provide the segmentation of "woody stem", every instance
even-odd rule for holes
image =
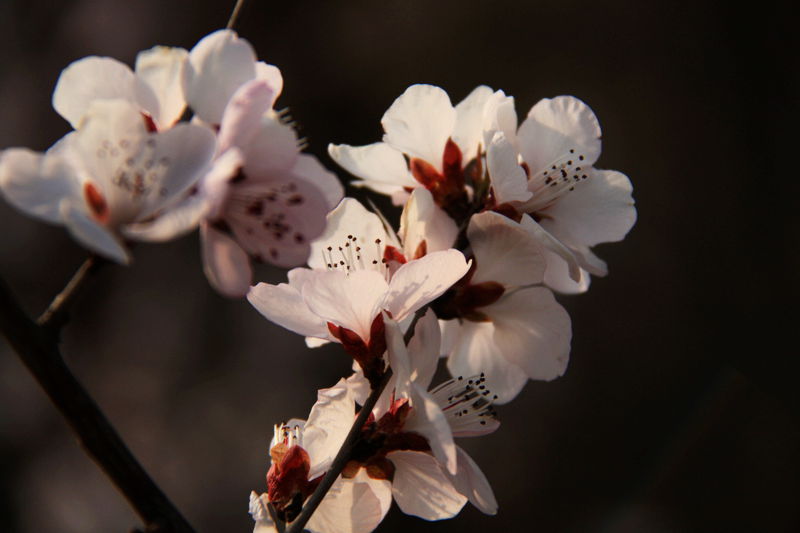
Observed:
[[[63,323],[63,314],[79,288],[98,262],[90,257],[84,264],[39,320],[38,324],[30,319],[22,309],[2,279],[0,279],[0,330],[28,369],[69,424],[85,451],[105,472],[146,524],[148,533],[192,533],[193,529],[138,462],[93,399],[67,367],[59,350],[57,331]]]
[[[386,386],[393,373],[391,368],[387,368],[377,386],[373,388],[357,416],[346,438],[333,461],[331,466],[314,492],[307,501],[299,515],[287,529],[285,533],[301,533],[304,527],[322,501],[329,490],[349,461],[353,451],[361,435],[361,430]],[[424,307],[416,312],[410,325],[404,336],[404,340],[407,345],[413,335],[416,323],[428,308]]]

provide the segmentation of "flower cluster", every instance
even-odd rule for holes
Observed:
[[[454,439],[488,434],[499,428],[494,406],[512,401],[529,380],[553,380],[565,372],[570,354],[571,321],[553,294],[588,291],[591,275],[602,276],[609,270],[591,247],[623,239],[636,219],[630,180],[619,172],[594,168],[601,151],[600,126],[590,107],[569,95],[539,101],[519,124],[512,97],[481,85],[454,107],[444,89],[429,85],[411,85],[383,114],[383,141],[365,146],[329,145],[331,159],[357,178],[352,184],[390,197],[402,211],[398,226],[351,198],[344,198],[340,182],[312,156],[301,152],[301,143],[284,113],[273,108],[284,86],[279,69],[258,60],[249,43],[224,29],[203,38],[192,50],[158,47],[139,53],[134,70],[110,58],[88,57],[65,68],[53,93],[53,108],[75,128],[43,154],[20,148],[5,149],[0,157],[0,189],[9,202],[29,214],[64,226],[89,250],[123,264],[130,260],[129,240],[164,241],[199,228],[204,266],[209,282],[226,297],[245,297],[265,318],[305,337],[309,348],[337,342],[352,359],[352,374],[320,392],[307,420],[294,419],[275,426],[264,494],[251,494],[250,509],[258,532],[277,531],[277,523],[293,523],[328,473],[337,477],[305,527],[314,533],[365,533],[377,528],[394,500],[402,511],[431,521],[455,516],[468,500],[483,513],[495,514],[498,505],[485,475]],[[291,268],[284,284],[253,283],[251,259]],[[444,356],[451,378],[431,387],[440,360]],[[358,411],[363,421],[347,439]]]

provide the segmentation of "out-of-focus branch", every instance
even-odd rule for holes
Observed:
[[[301,533],[304,527],[318,507],[333,484],[348,462],[361,435],[361,430],[390,379],[393,373],[391,367],[387,369],[377,386],[373,388],[357,416],[346,438],[328,470],[319,485],[303,507],[299,515],[286,529],[286,533]],[[417,321],[422,317],[427,309],[427,305],[416,312],[404,336],[404,341],[407,345],[413,335]]]
[[[52,301],[47,308],[37,320],[37,324],[43,328],[54,330],[58,330],[66,321],[69,310],[84,283],[89,277],[93,273],[106,263],[107,261],[95,255],[91,255],[84,262],[75,273],[65,287]]]
[[[112,480],[143,520],[149,533],[188,533],[194,530],[140,465],[100,409],[64,363],[52,330],[43,326],[52,324],[73,298],[75,292],[95,263],[89,260],[84,264],[70,283],[51,305],[52,313],[46,312],[40,320],[41,326],[33,322],[23,311],[2,279],[0,279],[0,331],[67,421],[84,449]]]
[[[240,12],[246,0],[237,0],[234,6],[233,10],[226,26],[226,29],[234,29],[236,23],[240,14]]]

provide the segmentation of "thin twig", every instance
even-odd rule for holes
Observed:
[[[148,532],[171,533],[192,533],[193,529],[136,460],[116,431],[84,388],[67,367],[59,351],[56,339],[51,332],[33,322],[23,311],[2,279],[0,279],[0,329],[9,343],[67,421],[84,449],[105,472],[130,503],[144,522]],[[56,305],[56,314],[64,307]]]
[[[240,14],[240,12],[246,0],[237,0],[234,6],[233,10],[226,26],[226,29],[234,29],[234,27]]]
[[[65,287],[52,301],[47,308],[37,320],[37,324],[43,328],[56,329],[61,327],[65,321],[69,308],[79,293],[80,289],[91,274],[97,271],[106,261],[98,256],[92,254],[84,262],[75,273]]]
[[[297,518],[287,528],[286,533],[300,533],[346,465],[361,435],[361,430],[390,379],[393,373],[391,367],[387,369],[380,382],[371,392],[358,414],[346,438],[333,461],[331,466],[314,492],[305,504]],[[404,341],[407,345],[414,333],[417,321],[426,312],[426,306],[416,312],[404,336]]]

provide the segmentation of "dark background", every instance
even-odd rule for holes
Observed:
[[[409,84],[426,81],[446,88],[455,103],[481,82],[515,95],[520,116],[540,98],[573,93],[591,105],[603,126],[604,151],[597,166],[621,170],[633,180],[640,220],[624,242],[598,247],[612,273],[581,296],[561,298],[573,319],[572,358],[566,376],[552,383],[530,382],[515,402],[499,409],[504,426],[492,436],[463,442],[490,478],[501,506],[497,517],[485,517],[468,505],[455,520],[430,524],[392,510],[381,531],[529,531],[553,532],[791,531],[800,529],[800,445],[796,305],[798,270],[796,205],[798,69],[793,18],[768,1],[736,8],[732,2],[473,1],[342,1],[281,3],[251,0],[238,27],[262,58],[281,67],[287,85],[278,105],[289,106],[313,152],[333,169],[324,149],[328,141],[362,145],[380,139],[380,115]],[[89,285],[65,333],[64,350],[69,362],[154,477],[200,532],[251,531],[247,502],[250,489],[264,491],[268,441],[275,421],[306,415],[318,390],[349,372],[348,359],[336,348],[306,351],[301,338],[267,322],[244,301],[225,300],[212,291],[202,275],[196,234],[166,245],[138,245],[132,267],[107,267]],[[192,47],[199,38],[225,24],[232,5],[222,1],[2,0],[0,6],[0,145],[45,149],[69,129],[50,106],[50,95],[60,70],[76,59],[93,54],[113,56],[132,65],[136,52],[158,44]],[[0,531],[124,532],[139,523],[122,498],[81,450],[47,399],[4,342],[0,346]],[[62,230],[31,220],[2,203],[0,210],[0,272],[32,314],[41,311],[87,255]],[[286,274],[265,267],[258,279],[278,283]]]

